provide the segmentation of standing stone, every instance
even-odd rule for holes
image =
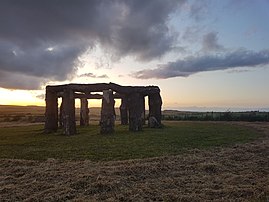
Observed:
[[[44,132],[47,133],[56,132],[58,128],[58,99],[57,92],[55,92],[47,88],[46,89],[46,99],[45,97],[46,103],[45,120],[45,125]]]
[[[89,124],[89,115],[88,102],[87,98],[81,98],[80,101],[81,101],[80,112],[80,126],[88,126]]]
[[[63,128],[63,103],[61,103],[60,107],[59,120],[59,128]]]
[[[149,94],[149,127],[154,128],[155,128],[161,127],[161,123],[162,113],[161,115],[162,100],[160,94],[160,93]]]
[[[128,100],[129,118],[129,130],[132,131],[141,131],[142,129],[143,122],[142,117],[144,109],[143,106],[143,97],[141,94],[137,93],[133,93],[128,96]]]
[[[101,111],[101,116],[100,127],[101,125],[100,133],[103,134],[107,134],[112,133],[114,132],[115,118],[115,111],[114,107],[115,101],[114,102],[113,92],[110,90],[103,90],[102,106]]]
[[[63,124],[64,134],[67,135],[72,135],[76,134],[76,129],[75,110],[75,101],[74,94],[72,90],[67,88],[68,89],[64,89],[63,94],[62,100],[63,106]]]
[[[121,124],[122,125],[128,125],[128,114],[127,101],[126,97],[123,97],[121,100],[120,110]]]
[[[145,110],[145,97],[143,96],[141,101],[143,106],[142,118],[141,116],[142,120],[142,124],[145,125],[146,123]]]

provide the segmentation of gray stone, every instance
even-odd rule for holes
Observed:
[[[80,112],[80,126],[88,126],[89,124],[89,113],[88,102],[87,98],[81,98],[80,101],[81,101]]]
[[[129,130],[135,132],[143,130],[142,129],[143,123],[143,118],[142,120],[144,109],[143,100],[143,96],[139,93],[133,93],[128,96],[128,100],[129,118]]]
[[[124,96],[121,100],[120,110],[121,124],[122,125],[128,125],[128,111],[127,104],[127,100]]]
[[[145,122],[145,104],[144,97],[149,95],[149,117],[154,117],[157,121],[154,122],[160,124],[155,124],[151,121],[150,125],[156,127],[161,124],[161,114],[162,100],[160,94],[160,90],[158,86],[123,86],[113,83],[100,83],[98,84],[69,84],[50,86],[46,86],[46,101],[45,124],[44,133],[56,132],[58,128],[58,119],[59,121],[59,126],[64,128],[63,129],[64,134],[69,135],[76,134],[75,105],[75,99],[77,98],[81,99],[81,117],[80,121],[81,125],[88,125],[88,114],[87,99],[102,99],[102,108],[100,124],[101,126],[101,133],[110,133],[114,131],[115,117],[114,101],[113,97],[116,99],[122,99],[122,103],[120,107],[121,117],[121,123],[125,125],[129,123],[129,131],[138,131],[142,130],[142,126]],[[58,115],[58,97],[62,97],[62,103],[59,116]],[[92,93],[104,91],[104,95],[96,94],[92,94]],[[114,95],[111,91],[117,92]]]
[[[59,128],[63,128],[63,103],[61,103],[60,107],[59,120]]]
[[[56,132],[58,128],[58,101],[57,92],[52,91],[47,88],[46,91],[46,103],[45,120],[45,127],[44,132],[47,133]]]
[[[162,100],[160,94],[161,93],[152,93],[154,94],[150,94],[149,97],[148,102],[149,100],[149,117],[155,117],[155,118],[159,124],[160,126],[161,124],[162,113],[161,115]]]
[[[157,120],[155,117],[151,116],[150,118],[149,116],[148,125],[150,128],[160,128],[161,126],[161,125]]]
[[[76,129],[75,110],[75,100],[73,91],[67,88],[68,89],[64,89],[62,100],[63,106],[63,124],[64,134],[67,135],[72,135],[76,134]]]
[[[102,106],[101,110],[101,114],[100,127],[101,125],[100,133],[103,134],[109,134],[114,132],[115,118],[115,111],[114,107],[115,101],[114,102],[113,92],[110,90],[104,90],[103,93]]]

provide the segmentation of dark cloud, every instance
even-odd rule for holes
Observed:
[[[51,79],[58,80],[62,80],[67,79],[67,77],[75,72],[77,64],[79,63],[78,56],[82,51],[81,45],[77,44],[62,44],[56,45],[52,47],[47,47],[42,44],[29,48],[24,48],[17,45],[13,43],[6,43],[0,41],[0,69],[5,71],[17,73],[39,77],[47,77]]]
[[[227,72],[229,73],[241,73],[250,72],[250,69],[232,69]]]
[[[79,75],[79,77],[83,77],[98,78],[109,78],[106,74],[100,75],[96,75],[92,73],[86,73]]]
[[[177,37],[177,34],[173,32],[169,32],[169,29],[167,25],[167,21],[170,13],[185,2],[185,0],[175,1],[152,0],[150,1],[126,1],[129,5],[125,12],[124,19],[121,23],[121,25],[117,27],[117,32],[113,37],[115,39],[110,41],[112,45],[115,49],[116,55],[120,57],[128,55],[132,55],[136,57],[137,60],[143,61],[147,61],[152,59],[163,55],[167,52],[171,50]]]
[[[258,52],[250,51],[241,49],[231,52],[227,52],[222,54],[212,55],[208,55],[188,57],[184,59],[175,61],[177,62],[172,62],[165,64],[159,65],[159,67],[155,69],[147,69],[136,72],[131,76],[141,79],[148,79],[153,78],[164,79],[174,77],[185,77],[199,72],[220,70],[237,68],[240,67],[252,67],[268,65],[269,63],[269,50],[265,50]]]
[[[125,56],[132,56],[141,61],[148,61],[162,56],[172,49],[174,43],[176,38],[176,33],[170,32],[169,28],[167,24],[170,14],[186,1],[184,0],[171,0],[167,1],[159,0],[113,0],[109,1],[105,0],[56,0],[26,0],[22,1],[12,0],[1,0],[0,5],[0,71],[9,72],[10,78],[5,86],[12,86],[16,88],[21,88],[21,85],[15,85],[16,81],[11,80],[21,73],[22,78],[27,77],[30,84],[24,86],[30,89],[37,88],[41,83],[47,79],[54,80],[64,80],[75,75],[76,69],[79,63],[79,58],[84,52],[98,44],[102,48],[110,52],[113,58],[119,59]]]
[[[203,38],[202,45],[202,50],[207,52],[212,51],[217,51],[224,50],[224,47],[222,45],[218,44],[217,32],[210,32],[206,34],[205,34]]]
[[[44,79],[43,81],[38,77],[28,75],[15,72],[11,72],[5,71],[0,70],[0,86],[4,88],[11,89],[31,89],[29,90],[39,89],[41,83],[47,81]]]

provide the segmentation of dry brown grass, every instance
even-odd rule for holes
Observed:
[[[44,114],[45,110],[45,107],[43,106],[25,106],[7,105],[0,105],[0,114],[3,115],[8,115],[25,114],[29,114],[29,113],[34,115],[38,114]]]
[[[0,161],[0,201],[19,201],[23,200],[28,201],[63,201],[67,200],[82,201],[99,201],[103,200],[110,201],[210,201],[251,201],[259,199],[265,201],[269,199],[269,123],[239,123],[246,124],[259,130],[265,134],[262,138],[249,143],[223,148],[221,147],[209,150],[192,150],[187,153],[181,155],[137,160],[102,162],[95,163],[90,161],[62,161],[51,159],[41,162],[37,161],[17,160],[4,159]]]

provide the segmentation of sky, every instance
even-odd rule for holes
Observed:
[[[69,83],[105,83],[113,82],[122,85],[158,85],[161,90],[164,109],[215,110],[245,109],[258,110],[269,109],[269,94],[267,88],[269,84],[269,0],[128,0],[28,0],[0,0],[0,104],[15,105],[45,105],[44,96],[46,85],[55,85]],[[100,106],[100,102],[91,99],[89,106]]]

